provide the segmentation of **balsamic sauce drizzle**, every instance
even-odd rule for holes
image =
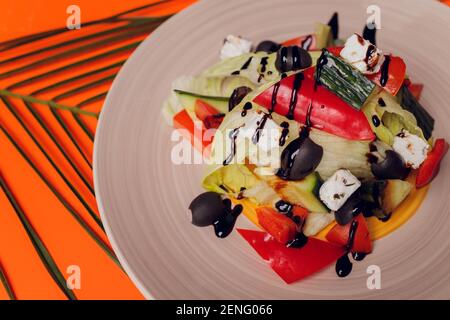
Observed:
[[[287,168],[280,167],[276,174],[276,175],[280,177],[285,179],[290,176],[291,170],[294,164],[295,158],[296,153],[304,141],[309,137],[309,133],[311,128],[311,122],[310,118],[312,110],[312,102],[310,102],[306,115],[305,126],[301,128],[299,133],[299,137],[297,138],[288,145],[283,152],[288,152],[292,155],[288,159]]]
[[[283,200],[280,200],[275,203],[275,208],[280,212],[285,214],[286,216],[291,217],[292,217],[292,210],[293,206],[290,203]]]
[[[348,256],[353,246],[354,241],[356,233],[358,226],[358,221],[353,220],[349,231],[349,235],[346,247],[347,252],[341,257],[337,260],[335,268],[336,272],[339,277],[346,277],[351,273],[353,265]],[[352,253],[353,258],[356,256],[355,261],[361,261],[366,255],[362,253]]]
[[[252,137],[252,140],[253,144],[257,144],[259,141],[261,135],[261,131],[263,130],[268,118],[272,116],[269,114],[264,114],[260,121],[257,123],[258,125]]]
[[[361,261],[366,257],[366,253],[358,252],[352,252],[352,256],[355,261]]]
[[[362,35],[365,40],[367,40],[374,45],[376,45],[376,31],[377,31],[376,27],[375,22],[371,22],[371,26],[372,28],[370,29],[367,24],[363,30],[363,34]]]
[[[286,246],[292,248],[300,248],[307,244],[308,239],[301,230],[302,230],[305,222],[305,220],[303,220],[298,216],[293,216],[293,205],[283,200],[280,200],[275,203],[275,208],[282,214],[294,221],[297,225],[299,230],[296,234],[294,238],[287,243]]]
[[[383,88],[385,86],[388,80],[389,70],[390,60],[391,62],[391,56],[387,54],[381,68],[381,73],[380,84]]]
[[[242,70],[244,70],[248,69],[249,66],[253,58],[253,56],[251,56],[242,66],[240,69],[240,70],[235,71],[230,74],[233,75],[239,75]]]
[[[253,107],[251,102],[248,102],[244,104],[243,109],[241,113],[241,116],[244,117],[247,115],[247,111],[252,109],[252,107]]]
[[[236,153],[236,141],[239,131],[239,127],[234,129],[230,132],[229,136],[232,141],[231,147],[231,151],[227,158],[223,161],[223,165],[225,166],[231,163]]]
[[[283,128],[281,134],[279,141],[279,146],[284,146],[285,142],[286,142],[286,138],[289,133],[289,123],[285,121],[284,121],[279,125]]]
[[[244,192],[246,189],[245,187],[241,187],[239,192],[237,196],[237,199],[240,200],[244,198]]]
[[[278,91],[280,86],[280,82],[278,82],[274,85],[273,89],[271,101],[271,107],[269,111],[269,113],[273,113],[276,105],[277,103],[277,99]]]
[[[263,58],[262,57],[260,62],[261,66],[261,73],[265,73],[267,68],[268,61],[268,57],[264,57]]]
[[[214,230],[217,237],[221,238],[225,238],[231,233],[238,217],[242,212],[243,206],[239,204],[232,209],[231,208],[231,201],[225,198],[224,203],[227,207],[226,213],[213,223]]]
[[[310,46],[311,48],[312,42],[312,35],[308,35],[302,42],[301,44],[301,48],[306,49],[304,50],[309,50]]]
[[[349,236],[348,241],[346,247],[347,251],[350,251],[353,246],[354,242],[354,240],[358,226],[358,221],[354,220],[353,219],[349,232]]]
[[[339,27],[338,18],[338,14],[339,13],[335,12],[330,20],[329,20],[328,24],[331,28],[332,35],[334,40],[338,39]]]
[[[257,82],[259,83],[264,77],[264,73],[266,72],[268,61],[268,57],[263,57],[260,62],[261,68]]]
[[[379,98],[378,101],[378,105],[381,107],[385,107],[386,105],[385,101],[381,98]]]
[[[292,120],[294,119],[294,111],[297,105],[297,99],[298,101],[297,95],[298,91],[301,87],[304,76],[302,72],[296,74],[294,80],[293,84],[293,88],[291,94],[288,112],[285,116],[289,119]]]
[[[372,117],[372,121],[374,126],[377,127],[381,124],[381,122],[378,116],[377,115],[373,115]]]
[[[325,53],[325,48],[324,50],[323,48],[322,53],[317,62],[316,67],[316,71],[314,88],[315,92],[317,90],[317,86],[320,85],[320,79],[322,70],[324,65],[328,64],[328,60]]]
[[[303,232],[297,232],[297,233],[294,239],[288,242],[286,246],[290,248],[300,248],[306,245],[308,241],[308,237],[305,236]]]
[[[337,260],[335,268],[336,272],[339,277],[345,277],[349,275],[351,273],[353,265],[348,256],[348,254],[345,254]]]

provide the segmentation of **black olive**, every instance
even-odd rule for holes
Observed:
[[[220,194],[213,192],[204,192],[196,197],[191,203],[189,207],[192,213],[192,224],[201,227],[212,225],[212,224],[226,213],[227,205],[221,198]]]
[[[232,111],[243,99],[246,95],[252,91],[252,89],[248,87],[244,86],[240,86],[242,87],[235,88],[232,93],[229,100],[229,104],[228,107],[229,111]]]
[[[277,55],[275,65],[278,71],[282,73],[290,71],[293,71],[306,68],[312,65],[312,60],[310,54],[304,49],[297,46],[290,46],[288,47],[282,47],[277,51]]]
[[[356,192],[351,195],[343,205],[335,212],[335,216],[336,222],[340,225],[345,225],[352,221],[352,220],[355,216],[359,214],[362,208],[360,196],[359,192]]]
[[[387,150],[385,159],[379,162],[371,163],[371,171],[377,178],[382,179],[399,179],[403,180],[407,178],[411,170],[411,169],[407,167],[402,157],[396,152],[392,150]]]
[[[283,151],[281,155],[281,167],[276,174],[281,178],[287,180],[299,180],[304,178],[315,170],[321,161],[323,154],[323,148],[315,143],[308,137],[304,138],[300,137],[291,142]]]
[[[255,50],[255,52],[265,52],[270,53],[277,52],[281,46],[280,44],[269,40],[264,40],[258,44]]]

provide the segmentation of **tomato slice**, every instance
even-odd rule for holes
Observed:
[[[353,221],[356,220],[358,224],[354,238],[353,245],[350,249],[352,252],[367,253],[372,252],[372,243],[365,219],[363,215],[359,214],[358,216],[354,218],[351,222],[343,226],[337,224],[326,234],[326,239],[331,242],[341,246],[345,246],[348,244],[349,238],[350,229]]]
[[[417,83],[411,83],[408,87],[409,90],[414,97],[418,100],[420,99],[423,88],[423,84]]]
[[[197,99],[195,102],[195,113],[198,119],[202,121],[206,129],[215,128],[219,127],[225,115],[221,113],[215,108],[201,99]]]
[[[289,248],[277,241],[267,233],[259,231],[242,229],[237,229],[241,235],[253,248],[261,257],[269,263],[271,267],[285,282],[289,284],[302,279],[315,273],[334,262],[345,253],[345,248],[320,240],[313,238],[308,238],[307,244],[301,248]]]
[[[183,109],[174,116],[173,120],[173,124],[174,128],[179,129],[182,134],[183,134],[184,138],[188,140],[195,148],[203,154],[203,156],[208,157],[210,153],[212,139],[209,140],[204,138],[205,129],[203,125],[197,126],[195,124],[185,109]]]
[[[416,177],[416,187],[419,188],[423,187],[431,182],[438,173],[440,169],[440,165],[442,160],[447,152],[448,152],[449,146],[445,139],[440,138],[436,140],[433,150],[429,153],[426,159],[422,164],[418,170],[418,173]]]
[[[395,56],[390,56],[390,61],[388,71],[387,83],[383,87],[381,84],[382,71],[380,70],[379,72],[372,75],[365,75],[370,79],[385,90],[389,92],[395,96],[401,87],[404,81],[406,73],[406,66],[402,58]]]
[[[305,35],[293,38],[283,42],[282,45],[286,47],[289,46],[298,46],[306,50],[316,50],[317,48],[317,42],[316,35],[312,34],[310,35]]]
[[[274,209],[267,207],[260,207],[256,209],[259,224],[271,235],[279,242],[284,245],[288,243],[289,241],[294,239],[297,231],[297,224],[288,217],[280,213]]]

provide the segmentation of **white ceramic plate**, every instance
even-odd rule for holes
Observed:
[[[171,129],[164,123],[160,111],[163,101],[169,92],[171,82],[180,75],[194,75],[218,60],[223,38],[228,34],[238,34],[257,42],[264,39],[279,41],[310,32],[315,21],[326,22],[335,10],[340,14],[340,35],[344,37],[362,30],[367,17],[366,9],[373,1],[257,0],[207,1],[203,0],[168,21],[142,43],[122,69],[107,97],[96,135],[94,161],[95,187],[102,218],[115,251],[132,279],[147,298],[225,299],[384,298],[450,298],[450,221],[448,199],[450,171],[447,161],[443,164],[440,175],[434,182],[426,200],[417,214],[397,231],[377,242],[373,253],[362,262],[354,265],[353,273],[345,279],[337,278],[333,266],[294,285],[286,285],[236,232],[223,240],[216,238],[210,228],[198,228],[191,225],[188,207],[191,200],[202,191],[200,185],[202,165],[174,165],[171,161]],[[381,8],[381,29],[378,33],[378,44],[384,50],[404,57],[410,75],[414,80],[425,84],[422,101],[436,119],[436,135],[450,138],[450,73],[448,54],[450,50],[450,9],[435,1],[375,1]],[[368,290],[366,268],[373,264],[380,266],[382,273],[382,290]],[[238,225],[249,225],[245,218],[241,216]]]

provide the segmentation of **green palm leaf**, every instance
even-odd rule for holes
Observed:
[[[57,266],[46,247],[29,221],[20,206],[15,199],[11,191],[4,180],[2,175],[0,175],[0,186],[2,190],[3,190],[14,209],[18,217],[27,233],[41,260],[49,273],[66,296],[68,298],[72,300],[76,300],[76,297],[72,290],[70,290],[67,286],[66,280]]]
[[[6,275],[1,264],[0,265],[0,281],[4,287],[11,301],[12,300],[17,300],[13,291]]]
[[[11,51],[23,45],[46,39],[52,44],[0,60],[0,68],[5,67],[5,71],[0,72],[0,79],[10,79],[32,70],[35,75],[10,83],[6,88],[0,88],[0,100],[9,112],[18,122],[20,127],[33,142],[57,174],[97,225],[103,230],[100,218],[73,182],[59,166],[57,161],[34,131],[28,122],[31,117],[54,145],[90,194],[94,195],[92,183],[85,174],[67,147],[53,131],[57,130],[63,132],[87,167],[92,168],[92,161],[81,144],[80,135],[85,135],[93,143],[94,133],[85,121],[85,117],[97,120],[100,112],[88,110],[88,106],[105,99],[107,92],[99,92],[100,85],[111,84],[119,69],[127,59],[123,59],[104,65],[109,60],[116,60],[118,56],[128,55],[139,45],[146,35],[150,33],[170,16],[148,17],[143,14],[146,10],[171,1],[167,0],[144,5],[103,19],[82,24],[83,28],[89,31],[81,36],[62,41],[53,41],[53,37],[69,31],[64,28],[52,30],[6,42],[0,44],[0,52]],[[67,211],[103,251],[121,268],[119,262],[109,246],[63,195],[44,173],[40,171],[33,158],[4,126],[0,125],[0,130]],[[0,176],[1,188],[9,200],[46,268],[66,296],[71,299],[77,299],[72,291],[67,288],[64,278],[53,260],[49,251],[29,222],[25,213],[19,205],[2,176]],[[7,290],[9,296],[13,300],[14,294],[0,265],[0,279]],[[66,72],[71,74],[80,69],[90,69],[83,73],[65,77]],[[28,116],[24,117],[23,111],[19,110],[19,103],[23,103]],[[79,99],[72,105],[60,102],[70,100]],[[96,30],[96,25],[107,25],[111,27]],[[43,72],[38,70],[44,66],[54,66]],[[32,85],[35,89],[31,93],[25,89]],[[92,56],[78,58],[81,54],[85,55],[93,52]],[[73,118],[63,117],[63,113],[69,113]],[[49,109],[52,122],[44,109]],[[62,64],[66,59],[70,59],[70,63]],[[52,81],[53,77],[58,77],[58,81]],[[13,68],[8,67],[16,64],[20,65]],[[40,85],[45,81],[46,85]]]

